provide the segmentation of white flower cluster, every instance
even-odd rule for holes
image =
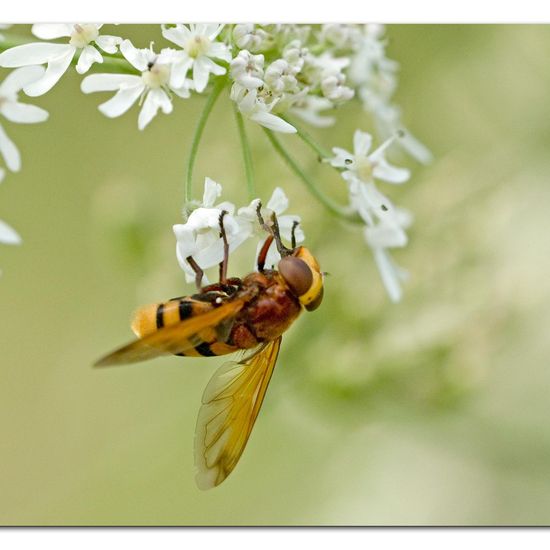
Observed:
[[[379,191],[375,184],[375,179],[394,184],[402,184],[410,178],[409,170],[395,167],[389,164],[384,155],[387,149],[398,137],[389,139],[372,152],[372,136],[368,133],[356,130],[353,141],[354,149],[353,153],[337,147],[333,148],[334,156],[330,161],[331,165],[342,170],[341,176],[347,181],[351,207],[361,218],[365,224],[364,233],[366,241],[373,251],[374,258],[387,291],[392,301],[400,301],[402,294],[401,283],[408,274],[394,263],[388,251],[389,248],[402,247],[408,243],[405,231],[412,221],[411,215],[405,210],[395,207],[388,198]]]
[[[247,206],[238,209],[230,202],[215,204],[222,191],[222,185],[206,177],[202,202],[191,212],[185,224],[177,224],[172,227],[177,240],[176,251],[177,259],[185,274],[187,283],[195,280],[195,272],[187,258],[191,257],[203,270],[218,265],[223,259],[223,242],[220,236],[220,214],[226,212],[223,221],[230,253],[250,238],[256,237],[260,239],[257,250],[258,253],[268,235],[259,226],[257,211],[260,199],[255,199]],[[269,219],[269,213],[274,212],[277,216],[281,237],[291,242],[292,227],[301,221],[300,216],[284,214],[290,204],[282,188],[276,188],[262,213],[265,219]],[[281,258],[273,242],[269,249],[265,264],[269,268],[276,265]],[[299,225],[295,229],[296,243],[304,242],[304,234]],[[208,283],[207,275],[203,275],[203,283]]]
[[[26,95],[37,96],[46,93],[58,82],[77,55],[76,71],[85,74],[94,63],[101,64],[105,60],[101,52],[121,58],[127,63],[123,74],[101,73],[86,77],[81,84],[83,93],[116,91],[112,99],[100,105],[101,112],[109,117],[122,116],[138,99],[141,107],[137,126],[143,130],[159,111],[169,114],[173,110],[172,97],[188,98],[193,93],[204,93],[212,76],[228,75],[232,84],[231,97],[244,116],[274,131],[293,133],[296,129],[283,118],[287,114],[294,115],[314,126],[323,127],[333,125],[335,117],[325,113],[357,96],[374,116],[382,140],[402,129],[399,108],[390,101],[397,85],[397,63],[386,58],[383,28],[377,25],[330,24],[310,26],[306,25],[200,24],[162,26],[162,36],[178,48],[166,47],[155,53],[152,46],[142,50],[121,37],[101,34],[102,24],[34,24],[32,33],[42,40],[69,39],[66,43],[36,42],[14,47],[0,54],[0,66],[12,68],[33,65],[47,65],[43,77],[25,87]],[[405,131],[405,138],[399,141],[410,153],[423,163],[430,159],[430,152],[409,133]]]
[[[405,272],[393,263],[387,249],[404,246],[407,242],[406,227],[411,223],[411,215],[393,205],[376,187],[375,179],[399,185],[409,179],[409,171],[389,165],[384,156],[390,145],[397,144],[420,162],[429,162],[432,154],[401,125],[401,113],[393,98],[397,85],[398,63],[387,58],[383,26],[377,25],[331,24],[322,25],[190,24],[161,25],[162,37],[171,44],[156,52],[152,42],[148,48],[136,48],[129,39],[102,33],[102,24],[73,23],[67,24],[34,24],[31,32],[42,41],[15,46],[0,53],[0,67],[15,68],[0,85],[0,114],[11,122],[34,123],[46,120],[48,113],[39,107],[19,102],[18,94],[21,90],[29,96],[39,96],[51,90],[73,62],[80,75],[109,61],[109,71],[118,66],[120,72],[97,72],[83,78],[80,89],[85,93],[115,92],[110,98],[99,105],[100,112],[111,119],[120,116],[139,103],[138,128],[142,131],[160,111],[166,114],[173,112],[175,98],[187,99],[193,94],[211,93],[206,118],[219,92],[226,88],[240,115],[270,130],[282,133],[297,133],[334,167],[340,171],[348,186],[351,210],[363,221],[366,241],[372,250],[386,288],[393,302],[399,300]],[[231,252],[257,232],[256,201],[238,210],[230,203],[215,204],[222,187],[207,178],[202,204],[191,213],[186,223],[174,226],[178,242],[178,260],[190,281],[196,275],[186,258],[192,257],[204,270],[221,262],[223,247],[219,235],[219,213],[226,210],[224,221]],[[357,97],[372,116],[381,145],[371,153],[372,136],[359,130],[355,132],[353,153],[334,147],[334,158],[329,158],[286,118],[295,117],[313,126],[328,127],[336,122],[335,108]],[[0,153],[10,171],[19,171],[21,164],[19,151],[0,126]],[[282,190],[277,188],[267,206],[280,215],[289,203]],[[283,236],[290,239],[290,230],[296,217],[281,215],[279,221]],[[273,146],[293,167],[293,162],[277,139],[269,133]],[[0,241],[13,241],[4,225],[0,225]],[[243,128],[240,135],[244,152],[248,147]],[[273,249],[267,261],[275,263],[276,253]],[[298,167],[293,169],[301,179],[305,177]],[[298,229],[296,237],[303,240],[303,233]],[[0,182],[6,172],[0,166]],[[192,173],[191,154],[188,175]],[[252,177],[248,164],[247,178]]]

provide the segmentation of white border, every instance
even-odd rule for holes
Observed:
[[[164,550],[191,548],[226,550],[266,550],[288,548],[367,548],[379,550],[393,549],[422,550],[472,550],[494,548],[501,550],[524,548],[531,550],[548,549],[549,530],[533,529],[414,529],[407,528],[395,529],[384,528],[304,529],[211,529],[14,529],[0,531],[0,541],[3,547],[12,550],[31,548],[63,550],[105,550],[127,548],[134,550],[157,548]]]
[[[426,0],[359,0],[311,1],[281,0],[254,2],[247,0],[209,0],[197,2],[169,0],[115,2],[111,0],[89,0],[85,2],[76,2],[72,0],[27,0],[16,2],[4,0],[0,16],[3,22],[23,23],[36,22],[81,21],[143,23],[208,21],[231,22],[307,22],[311,23],[331,21],[342,22],[429,23],[525,23],[550,22],[550,3],[543,0],[524,0],[520,2],[477,0],[444,1]]]

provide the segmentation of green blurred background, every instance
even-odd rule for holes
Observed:
[[[0,524],[119,525],[550,524],[550,349],[549,328],[550,132],[550,26],[396,26],[388,26],[388,55],[402,64],[396,101],[404,108],[406,126],[430,147],[436,159],[428,168],[395,157],[414,170],[408,186],[383,190],[416,215],[409,246],[393,256],[412,273],[401,304],[390,304],[360,232],[343,226],[318,206],[273,152],[260,129],[249,124],[259,189],[266,200],[278,184],[290,195],[292,213],[301,213],[308,242],[329,276],[322,309],[302,317],[287,334],[267,399],[241,463],[222,486],[205,494],[194,486],[193,430],[202,392],[210,376],[224,360],[160,359],[148,364],[100,371],[90,368],[94,359],[130,338],[129,317],[135,306],[191,292],[176,262],[172,224],[180,222],[186,156],[203,97],[177,102],[172,116],[159,115],[144,132],[137,131],[137,108],[117,120],[105,119],[96,107],[109,96],[79,92],[80,79],[73,70],[50,93],[34,102],[50,111],[49,122],[28,127],[5,123],[6,130],[23,152],[23,172],[8,176],[0,189],[0,216],[22,233],[22,247],[0,247]],[[246,203],[244,176],[229,99],[221,99],[207,127],[196,170],[196,190],[200,196],[206,174],[224,185],[224,199]],[[347,106],[336,128],[314,133],[327,146],[350,146],[354,128],[373,128],[358,106]],[[284,139],[328,192],[344,200],[346,187],[333,172],[313,159],[295,137]],[[120,26],[111,32],[131,38],[143,48],[154,38],[162,46],[157,26]],[[235,276],[251,270],[253,249],[237,252],[229,268]]]

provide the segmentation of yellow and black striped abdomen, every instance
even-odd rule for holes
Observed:
[[[204,314],[212,310],[214,306],[210,303],[188,297],[173,299],[167,302],[160,303],[143,306],[135,312],[131,327],[134,333],[140,338],[151,334],[164,327],[173,325],[194,317]],[[193,341],[189,341],[189,349],[178,355],[197,357],[223,355],[236,352],[238,347],[218,341],[218,333],[215,327],[206,327],[197,334],[200,343],[195,345]]]

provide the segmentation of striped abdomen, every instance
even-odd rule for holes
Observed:
[[[173,325],[185,320],[211,311],[214,307],[211,303],[194,299],[190,297],[176,298],[164,303],[152,304],[139,308],[134,315],[131,327],[135,334],[140,338],[167,326]],[[190,340],[189,347],[184,353],[177,354],[182,356],[205,357],[223,355],[236,352],[238,348],[220,341],[219,332],[215,327],[206,327],[197,334],[203,342],[196,345]]]

